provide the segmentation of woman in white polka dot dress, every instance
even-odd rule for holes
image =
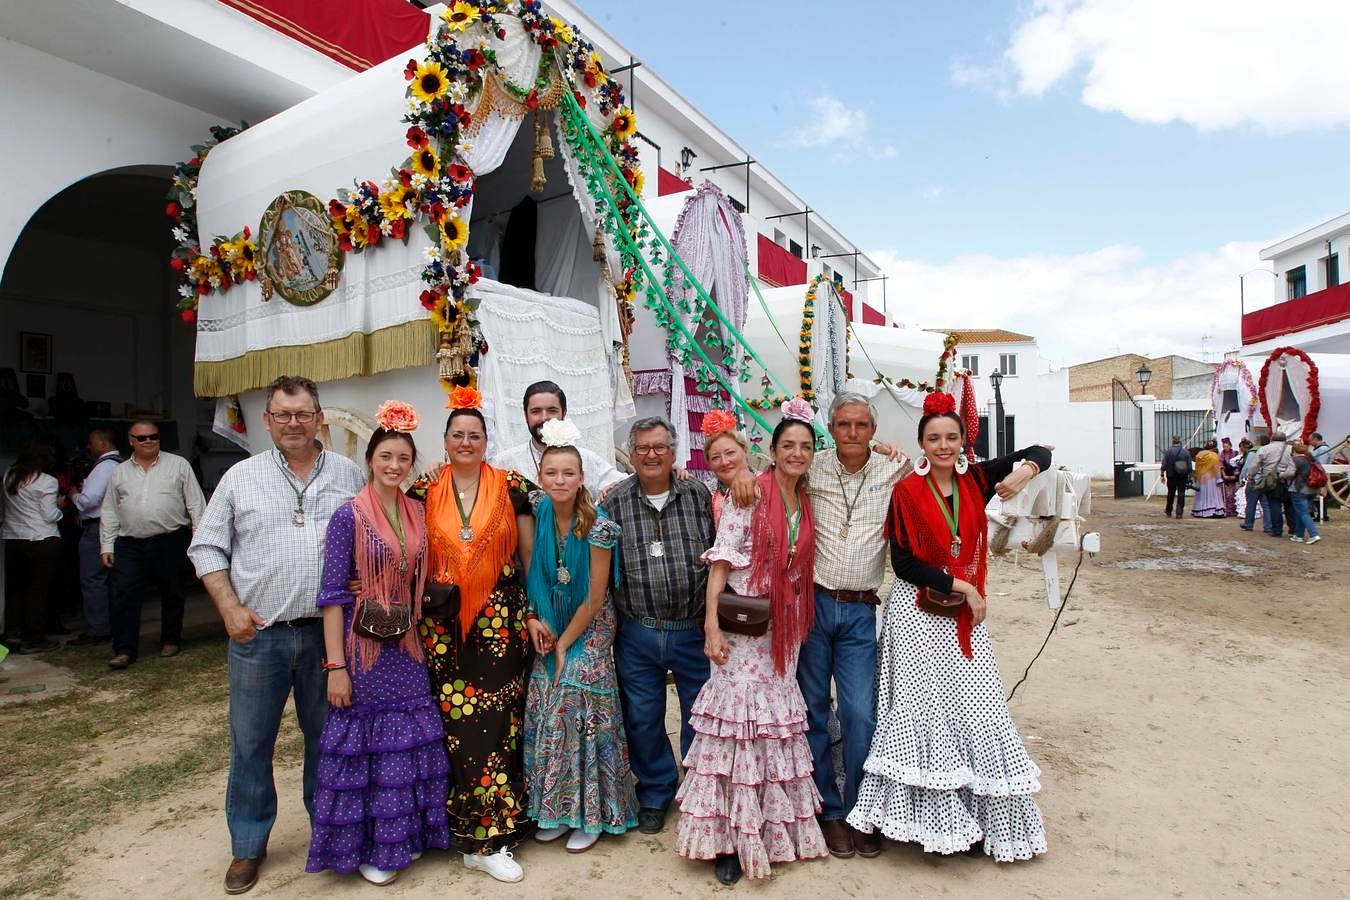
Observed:
[[[879,649],[877,724],[857,802],[846,821],[867,834],[876,829],[892,840],[921,843],[924,852],[986,854],[1001,862],[1028,859],[1047,850],[1042,817],[1035,801],[1040,771],[1027,754],[1004,701],[1004,691],[985,625],[986,521],[983,508],[992,496],[1011,497],[1051,463],[1050,452],[1037,446],[985,463],[968,465],[963,454],[966,430],[948,393],[932,393],[926,400],[918,434],[922,453],[914,472],[895,486],[887,529],[896,581],[886,609]]]

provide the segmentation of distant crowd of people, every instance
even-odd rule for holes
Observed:
[[[1337,503],[1329,496],[1326,466],[1332,463],[1332,448],[1317,431],[1310,434],[1307,444],[1277,432],[1257,436],[1255,442],[1243,437],[1235,450],[1229,437],[1222,438],[1222,447],[1211,439],[1202,448],[1188,449],[1179,436],[1174,436],[1160,464],[1161,477],[1167,488],[1165,516],[1183,518],[1188,490],[1195,492],[1191,515],[1196,518],[1240,518],[1243,531],[1254,531],[1256,517],[1261,519],[1264,534],[1282,538],[1287,527],[1292,543],[1315,544],[1322,540],[1316,523],[1329,521],[1329,510]]]

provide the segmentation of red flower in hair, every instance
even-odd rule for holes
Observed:
[[[941,391],[937,391],[927,394],[923,404],[923,415],[942,415],[954,413],[956,407],[954,395]]]
[[[715,409],[707,413],[703,418],[700,429],[705,436],[710,436],[737,429],[737,422],[735,417],[729,410]]]

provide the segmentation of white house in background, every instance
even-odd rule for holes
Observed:
[[[1278,347],[1293,345],[1310,354],[1350,354],[1350,275],[1346,251],[1350,248],[1350,212],[1262,249],[1259,257],[1272,265],[1268,275],[1259,270],[1246,273],[1241,277],[1242,299],[1242,357],[1264,358]]]
[[[1005,421],[1005,453],[1035,442],[1053,445],[1056,464],[1103,478],[1112,472],[1113,447],[1109,403],[1104,411],[1093,404],[1069,403],[1068,368],[1053,368],[1041,353],[1035,337],[1001,329],[927,329],[937,333],[958,333],[956,369],[971,371],[980,417],[980,434],[976,442],[977,455],[987,458],[997,454],[995,394],[990,375],[997,371],[1002,375],[1000,389]]]

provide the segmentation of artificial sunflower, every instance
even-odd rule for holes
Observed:
[[[445,70],[440,63],[433,60],[428,60],[420,64],[415,70],[410,89],[415,97],[423,103],[429,103],[442,97],[448,92],[450,84]]]
[[[470,25],[481,18],[481,10],[475,4],[461,0],[456,1],[442,15],[443,20],[447,23],[452,31],[463,31]]]
[[[436,153],[429,145],[415,150],[410,159],[409,168],[414,172],[429,178],[435,177],[439,170],[440,162]]]
[[[389,220],[394,221],[408,218],[410,214],[407,207],[407,201],[412,196],[416,196],[414,191],[399,185],[379,194],[379,204],[384,217]]]
[[[630,108],[622,107],[617,112],[612,122],[612,127],[615,135],[620,141],[625,141],[637,132],[636,116]]]
[[[458,215],[452,215],[441,224],[442,236],[442,243],[447,252],[457,251],[464,247],[468,238],[468,226]]]

